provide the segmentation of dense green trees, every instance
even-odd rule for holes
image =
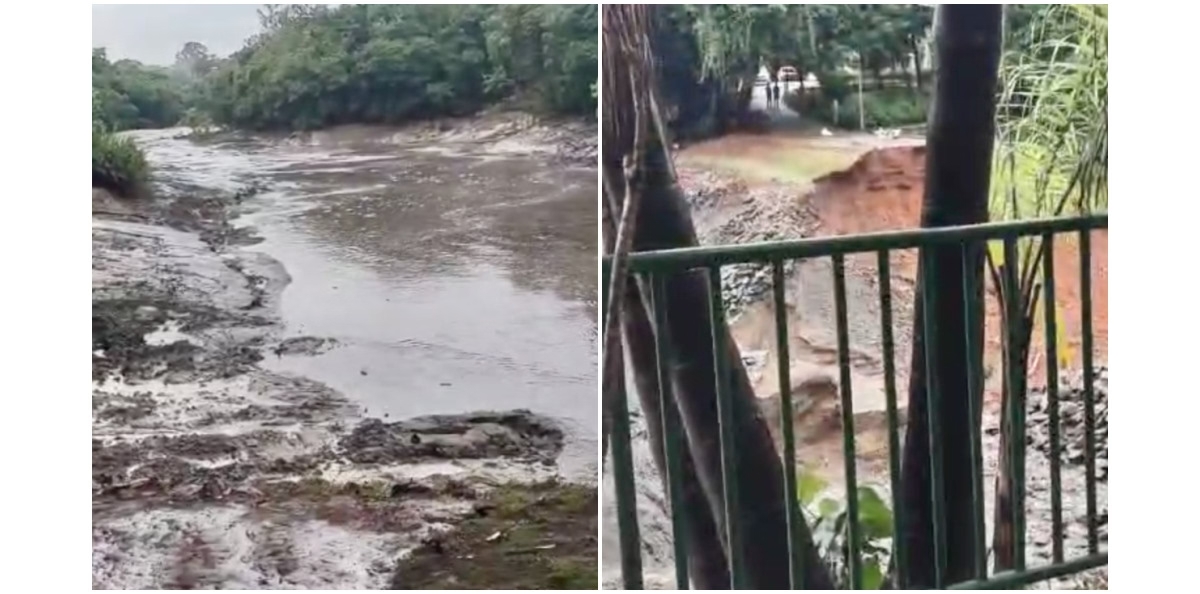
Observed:
[[[722,132],[725,126],[742,118],[749,103],[749,88],[763,64],[773,76],[781,65],[795,66],[802,77],[812,73],[822,82],[820,97],[814,95],[803,111],[817,115],[831,115],[828,105],[836,99],[844,107],[850,104],[853,84],[852,71],[862,68],[868,76],[868,88],[879,96],[866,98],[867,119],[883,125],[899,120],[923,120],[929,83],[926,71],[928,30],[932,22],[932,7],[924,5],[676,5],[659,13],[665,25],[658,29],[656,43],[666,49],[662,70],[664,93],[676,109],[673,126],[684,135]],[[851,115],[857,125],[857,114],[843,108],[842,116]]]
[[[112,131],[134,128],[156,128],[176,125],[185,109],[186,95],[184,80],[174,77],[169,69],[145,65],[133,60],[109,61],[104,48],[95,48],[92,54],[93,118],[97,119]]]
[[[591,114],[596,108],[597,18],[595,5],[515,5],[493,6],[431,5],[266,5],[260,12],[262,31],[248,40],[243,49],[222,60],[200,43],[190,41],[180,49],[173,68],[150,67],[125,59],[111,64],[102,48],[93,50],[93,86],[99,118],[110,129],[171,126],[181,122],[209,122],[245,129],[308,129],[346,123],[392,123],[441,116],[465,115],[507,100],[515,107],[546,114]]]
[[[798,111],[833,124],[856,128],[860,125],[857,72],[863,71],[863,120],[868,128],[924,122],[931,90],[931,49],[932,6],[915,4],[859,4],[853,5],[675,5],[663,12],[668,24],[658,35],[674,50],[663,53],[664,94],[670,99],[678,96],[676,129],[685,135],[699,129],[718,134],[726,123],[738,120],[749,101],[735,98],[755,76],[760,65],[765,65],[773,78],[779,66],[793,65],[803,77],[811,73],[820,81],[821,91],[790,95],[787,102]],[[1028,56],[1048,50],[1039,40],[1048,37],[1068,37],[1072,22],[1046,18],[1062,5],[1006,5],[1005,47],[1008,52]],[[800,91],[803,83],[791,86],[790,91]],[[685,80],[682,73],[693,73],[693,80]],[[1053,58],[1041,55],[1042,62]]]
[[[514,5],[501,6],[427,5],[342,5],[336,8],[302,6],[268,7],[262,12],[264,31],[210,73],[201,104],[218,123],[252,129],[305,129],[345,123],[392,123],[423,118],[467,114],[500,101],[514,99],[530,110],[558,114],[594,113],[596,69],[596,6]]]

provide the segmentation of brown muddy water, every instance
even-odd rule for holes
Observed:
[[[93,190],[92,246],[93,362],[92,431],[93,589],[385,588],[390,584],[421,584],[430,577],[412,556],[441,550],[446,535],[488,514],[498,493],[550,492],[574,501],[596,483],[595,166],[527,133],[472,134],[420,137],[367,130],[302,139],[226,138],[220,142],[192,142],[175,130],[132,133],[154,166],[153,200],[123,201]],[[595,566],[595,538],[571,533],[574,546],[523,557],[526,566],[567,568],[585,582]],[[583,505],[545,507],[554,497],[536,497],[526,511],[544,522],[529,537],[556,539],[595,516]],[[492,572],[516,572],[488,541]]]
[[[175,184],[235,191],[249,184],[266,184],[266,190],[245,200],[237,224],[249,226],[264,241],[250,248],[278,261],[291,279],[282,293],[280,310],[285,336],[330,338],[334,346],[312,357],[266,357],[265,368],[318,380],[365,408],[367,415],[396,419],[428,414],[525,408],[563,422],[568,437],[560,468],[570,474],[586,475],[595,465],[597,414],[595,386],[596,177],[594,167],[551,162],[541,153],[468,140],[428,142],[375,137],[298,142],[251,139],[209,145],[180,138],[178,130],[137,133],[160,178]]]

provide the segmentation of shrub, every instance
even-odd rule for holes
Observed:
[[[841,73],[828,73],[819,77],[821,85],[820,90],[824,98],[829,101],[836,100],[844,103],[847,98],[856,90],[856,77],[852,75]]]
[[[125,197],[137,196],[147,179],[149,168],[143,152],[131,139],[108,132],[101,127],[93,126],[92,149],[93,169],[92,186],[103,188]]]
[[[886,89],[882,91],[864,91],[863,96],[863,106],[865,113],[865,124],[868,129],[881,127],[886,128],[920,124],[926,121],[929,102],[928,96],[905,89]],[[812,107],[800,112],[837,127],[855,129],[859,128],[859,100],[858,93],[849,93],[839,104],[835,120],[833,101],[826,95]],[[794,109],[807,107],[803,98],[790,93],[787,99],[788,106]]]

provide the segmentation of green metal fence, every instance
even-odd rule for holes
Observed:
[[[856,460],[847,314],[845,257],[854,253],[876,255],[894,517],[898,527],[904,521],[901,506],[895,504],[901,459],[893,345],[890,251],[918,248],[923,264],[936,253],[959,249],[965,264],[970,250],[984,249],[989,242],[1002,242],[1006,262],[1016,261],[1018,240],[1039,237],[1048,248],[1043,250],[1045,303],[1055,303],[1053,240],[1056,235],[1071,234],[1078,236],[1080,281],[1088,553],[1076,559],[1063,558],[1064,528],[1060,476],[1061,456],[1055,307],[1044,307],[1050,446],[1053,560],[1048,566],[1025,567],[1026,524],[1024,498],[1025,440],[1014,440],[1008,453],[1017,490],[1013,498],[1014,554],[1017,570],[987,576],[984,513],[981,427],[971,427],[973,537],[979,545],[974,580],[937,586],[948,589],[998,589],[1018,587],[1108,564],[1098,538],[1091,292],[1091,230],[1108,228],[1107,214],[1098,215],[727,246],[687,248],[635,253],[630,258],[630,272],[646,282],[656,328],[665,328],[668,312],[658,304],[668,277],[686,271],[707,270],[714,353],[724,353],[724,332],[714,331],[724,324],[720,266],[747,263],[771,265],[778,355],[784,494],[793,500],[786,503],[791,586],[796,590],[804,564],[792,536],[800,518],[794,501],[797,490],[784,283],[784,264],[791,259],[832,258],[841,413],[847,494],[856,494]],[[740,461],[735,442],[729,371],[723,357],[714,357],[724,504],[719,524],[733,590],[745,587],[745,543],[748,536],[736,520],[740,499],[734,475]],[[627,404],[623,388],[613,404],[611,438],[624,588],[641,590],[643,581]],[[671,513],[677,588],[688,589],[687,553],[682,535],[688,528],[682,509],[680,457],[684,442],[677,409],[672,404],[666,367],[672,360],[670,340],[656,340],[666,475],[666,499]],[[861,584],[856,497],[847,496],[850,588]],[[946,526],[936,525],[945,504],[936,494],[933,502],[935,567],[946,567]],[[938,423],[929,423],[933,492],[939,495],[941,433]],[[921,290],[925,336],[930,337],[938,297],[933,290]],[[968,387],[973,394],[983,394],[982,369],[968,369]],[[1024,437],[1024,407],[1011,409],[1014,434]],[[965,316],[982,316],[983,302],[968,298],[964,305]],[[927,385],[929,410],[938,410],[939,387]],[[1016,274],[1005,274],[1002,282],[1008,295],[1016,291]],[[893,554],[900,568],[907,553],[895,537]],[[937,344],[924,340],[927,365],[936,355]],[[607,300],[610,259],[604,259],[604,304]],[[971,282],[983,271],[964,266],[964,276]],[[921,283],[931,287],[930,266],[923,266]],[[897,575],[892,587],[905,588],[905,576]],[[1006,365],[1005,373],[1017,372]]]

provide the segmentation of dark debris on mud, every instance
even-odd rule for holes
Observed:
[[[487,458],[503,457],[521,460],[534,460],[552,464],[562,449],[564,434],[552,421],[523,410],[501,413],[483,412],[460,415],[431,415],[393,423],[385,423],[375,418],[362,422],[347,436],[341,439],[340,444],[349,459],[358,463],[389,463],[406,460]]]
[[[337,339],[311,336],[299,336],[285,339],[273,348],[272,352],[279,357],[293,355],[300,355],[313,356],[321,354],[335,348],[338,344]]]
[[[199,331],[218,326],[262,326],[270,322],[259,317],[234,315],[213,307],[156,297],[139,297],[134,293],[127,297],[93,300],[92,307],[93,381],[102,381],[115,374],[128,379],[144,380],[168,378],[178,384],[202,377],[231,377],[250,370],[263,356],[253,345],[227,345],[214,352],[182,338],[163,344],[149,344],[145,337],[169,322],[176,323],[178,331],[186,333]]]

